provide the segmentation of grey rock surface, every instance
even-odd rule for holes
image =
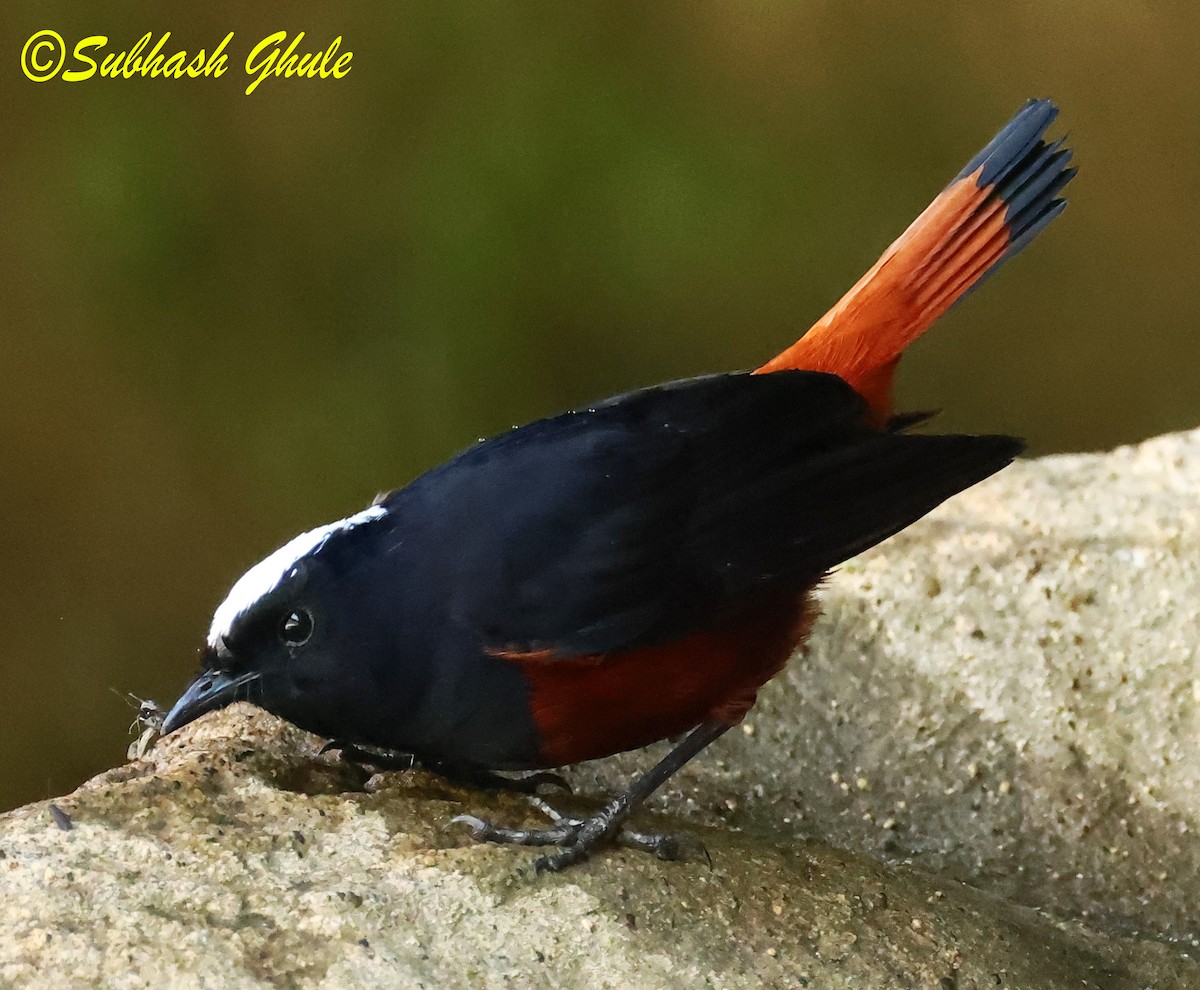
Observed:
[[[747,722],[676,778],[642,819],[646,826],[691,831],[702,839],[713,862],[664,863],[628,850],[606,850],[564,875],[532,878],[527,851],[476,845],[445,822],[461,811],[532,825],[537,817],[521,799],[471,793],[420,773],[365,775],[317,752],[321,741],[243,704],[205,718],[69,795],[0,815],[0,986],[61,987],[741,987],[1122,988],[1199,986],[1200,806],[1200,433],[1169,436],[1104,455],[1056,457],[1016,465],[830,577],[810,649],[767,689]],[[579,811],[654,756],[644,751],[572,770],[578,797],[559,803]]]

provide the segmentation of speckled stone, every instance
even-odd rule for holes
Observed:
[[[1106,455],[1056,457],[1016,465],[835,574],[823,589],[824,613],[807,654],[766,690],[751,717],[669,785],[645,823],[695,832],[713,860],[667,864],[627,850],[607,850],[562,876],[531,877],[528,851],[476,845],[444,822],[463,811],[519,823],[537,820],[521,799],[470,793],[420,773],[365,776],[318,751],[320,741],[244,704],[200,720],[133,762],[90,781],[71,795],[0,815],[0,987],[325,987],[744,987],[1119,988],[1200,986],[1195,939],[1200,932],[1200,787],[1200,432],[1162,438]],[[573,770],[576,810],[653,756],[643,751]]]

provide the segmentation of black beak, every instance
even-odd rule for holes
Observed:
[[[191,722],[206,713],[223,707],[238,699],[243,687],[258,677],[257,671],[236,676],[218,671],[206,671],[196,678],[170,710],[160,728],[163,736]]]

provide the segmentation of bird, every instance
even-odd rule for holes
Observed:
[[[952,306],[1036,237],[1066,206],[1060,193],[1075,174],[1070,150],[1044,136],[1059,110],[1049,99],[1028,101],[833,307],[792,345],[754,370],[711,374],[640,389],[535,421],[481,441],[354,514],[300,534],[242,574],[214,612],[196,676],[164,719],[164,735],[236,700],[246,700],[332,742],[349,759],[380,762],[388,755],[476,787],[504,787],[532,794],[543,784],[563,784],[554,770],[672,739],[668,753],[588,817],[567,817],[540,801],[552,824],[545,828],[509,828],[469,815],[457,817],[479,840],[552,848],[533,865],[554,872],[586,858],[597,844],[622,841],[669,858],[681,848],[673,837],[635,833],[626,821],[670,776],[744,718],[762,688],[804,643],[819,613],[818,586],[836,566],[900,531],[952,496],[1009,465],[1024,445],[1007,435],[944,435],[909,432],[932,414],[895,411],[892,381],[902,352]]]

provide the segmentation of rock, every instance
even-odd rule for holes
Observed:
[[[1200,433],[1165,437],[1106,455],[1055,457],[1016,465],[830,577],[809,652],[767,689],[746,723],[676,777],[643,820],[700,836],[713,862],[664,863],[628,850],[606,850],[564,875],[532,877],[529,851],[476,845],[446,821],[463,810],[515,824],[537,820],[521,798],[470,793],[422,773],[365,775],[317,752],[321,741],[243,704],[205,718],[67,796],[0,815],[0,986],[61,987],[209,987],[736,987],[1131,988],[1199,985],[1200,745]],[[654,755],[637,752],[572,771],[580,796],[561,804],[580,810]]]

